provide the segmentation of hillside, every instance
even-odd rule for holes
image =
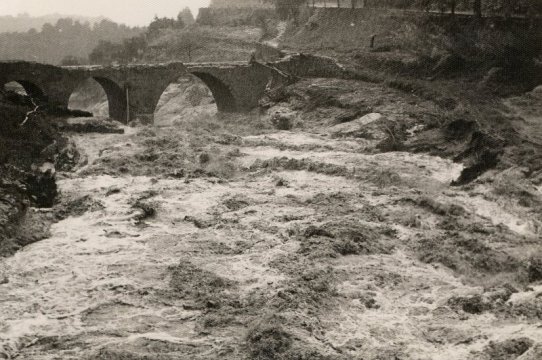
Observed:
[[[248,25],[235,27],[221,26],[211,26],[200,25],[182,29],[165,29],[154,39],[149,44],[148,48],[142,56],[142,61],[149,62],[176,60],[185,62],[234,61],[248,61],[251,53],[254,49],[257,42],[261,36],[261,30],[257,27]]]
[[[0,90],[0,257],[10,255],[24,246],[43,239],[49,235],[49,225],[54,221],[49,214],[41,213],[37,208],[52,207],[58,193],[55,178],[55,168],[69,168],[70,159],[76,160],[74,147],[70,153],[68,140],[60,134],[53,124],[57,117],[51,109],[44,109],[33,115],[26,115],[34,108],[29,99],[16,93]]]
[[[193,23],[173,18],[155,18],[140,36],[132,37],[116,44],[109,41],[103,41],[89,54],[89,63],[98,64],[125,63],[143,62],[148,63],[170,61],[195,62],[210,62],[248,61],[263,37],[270,37],[276,30],[273,9],[229,8],[207,8],[200,10],[197,20]]]
[[[290,26],[282,40],[282,46],[288,49],[334,56],[354,65],[403,74],[410,72],[418,77],[421,71],[432,70],[444,56],[453,55],[457,64],[445,64],[461,76],[468,76],[470,71],[481,69],[486,71],[493,67],[504,67],[517,68],[518,63],[541,53],[542,47],[542,24],[540,19],[530,21],[519,19],[506,21],[501,18],[487,18],[480,22],[472,16],[445,16],[429,13],[415,13],[396,10],[366,8],[368,9],[319,9],[304,12],[300,15],[299,26]]]

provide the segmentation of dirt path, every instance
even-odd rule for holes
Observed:
[[[421,238],[438,237],[440,222],[451,213],[450,204],[463,210],[462,221],[492,229],[503,227],[510,236],[528,242],[540,235],[534,216],[520,207],[491,200],[480,187],[469,192],[447,186],[461,172],[462,166],[440,158],[402,153],[369,154],[360,152],[364,144],[354,140],[333,140],[322,136],[284,132],[244,138],[239,150],[240,175],[228,181],[212,178],[178,179],[159,176],[137,176],[85,175],[85,169],[110,151],[129,156],[143,147],[135,135],[138,131],[127,127],[124,135],[74,135],[74,139],[89,162],[75,173],[63,174],[59,184],[64,197],[91,199],[86,213],[66,219],[54,225],[51,238],[27,247],[11,258],[0,260],[0,273],[10,281],[0,286],[0,359],[240,359],[260,356],[258,341],[247,341],[247,328],[256,333],[262,326],[257,323],[274,317],[294,340],[284,350],[277,343],[273,349],[309,358],[354,359],[466,359],[489,344],[513,338],[542,339],[541,323],[533,319],[502,317],[490,312],[468,313],[449,307],[449,298],[483,293],[482,287],[467,284],[447,267],[421,261],[411,245]],[[514,295],[507,303],[521,303],[542,294],[541,286]],[[310,146],[310,150],[287,150],[293,144]],[[329,245],[343,237],[354,242]],[[436,201],[428,206],[420,198]]]
[[[274,38],[264,42],[266,44],[273,47],[278,48],[280,40],[281,40],[283,36],[286,31],[288,23],[285,21],[280,21],[277,25],[277,36]]]

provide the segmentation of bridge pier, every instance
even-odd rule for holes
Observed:
[[[177,79],[180,75],[174,75],[174,78],[167,77],[159,79],[139,79],[136,81],[125,85],[126,99],[125,105],[127,117],[126,118],[127,121],[137,120],[143,124],[154,124],[154,114],[158,103],[163,93],[169,85]]]

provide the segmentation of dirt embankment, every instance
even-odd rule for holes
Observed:
[[[291,26],[281,38],[281,47],[313,54],[333,56],[339,60],[336,64],[331,58],[298,55],[294,62],[287,58],[276,64],[281,68],[296,71],[299,64],[307,74],[300,72],[300,77],[317,75],[331,79],[327,82],[333,84],[335,78],[363,80],[374,84],[375,89],[388,88],[389,94],[363,93],[353,80],[350,85],[326,86],[303,89],[308,81],[270,95],[267,106],[278,105],[280,113],[276,117],[282,128],[289,128],[287,118],[298,113],[297,119],[302,123],[311,123],[328,115],[332,117],[329,122],[348,123],[375,109],[366,105],[389,100],[386,106],[377,106],[377,112],[383,114],[385,119],[379,150],[423,152],[452,159],[465,165],[465,170],[453,185],[466,185],[491,169],[506,169],[520,166],[527,175],[528,186],[537,186],[540,176],[540,148],[542,143],[535,119],[540,114],[526,114],[540,98],[540,89],[532,90],[542,82],[540,57],[542,32],[536,24],[521,20],[505,22],[498,19],[487,19],[480,23],[468,17],[447,17],[378,9],[316,9],[306,20],[306,24],[296,27]],[[402,112],[386,113],[395,98],[407,100]],[[374,131],[356,131],[359,137],[374,136]],[[356,100],[343,101],[348,97],[345,88],[355,94]],[[358,128],[364,124],[354,122],[350,127]]]
[[[312,84],[312,80],[303,80],[296,85],[270,92],[261,104],[266,108],[277,106],[275,118],[279,129],[290,129],[299,124],[312,126],[326,124],[353,123],[344,126],[343,133],[352,127],[355,136],[368,137],[375,135],[373,130],[361,130],[367,124],[359,117],[371,113],[375,108],[385,116],[383,137],[378,145],[379,151],[398,151],[425,152],[434,155],[446,157],[465,164],[466,168],[460,178],[454,181],[454,185],[464,185],[474,180],[489,169],[495,168],[504,169],[514,166],[522,166],[535,183],[540,176],[539,164],[541,142],[540,131],[537,121],[540,115],[536,105],[540,98],[540,87],[533,89],[531,84],[536,84],[536,76],[525,82],[520,78],[509,82],[500,76],[481,80],[467,73],[460,76],[448,73],[443,78],[437,69],[425,69],[432,77],[425,79],[416,79],[409,75],[403,76],[392,75],[388,72],[379,72],[372,68],[360,69],[351,64],[345,66],[333,58],[304,54],[294,54],[269,64],[300,77],[323,77]],[[356,86],[360,80],[374,84],[372,89],[387,89],[386,92],[366,93],[366,88]],[[390,108],[395,99],[401,99],[399,106],[402,112]],[[533,90],[529,92],[520,92],[520,88]],[[387,100],[386,106],[379,106]],[[318,82],[327,85],[319,86]]]
[[[10,92],[1,92],[0,97],[0,256],[10,255],[23,246],[40,240],[49,236],[49,226],[56,218],[50,211],[42,210],[53,208],[58,194],[56,175],[56,170],[68,170],[76,164],[78,159],[77,151],[67,138],[61,135],[58,126],[62,116],[72,114],[68,111],[48,108],[44,105],[35,113],[31,112],[34,108],[29,98]]]
[[[381,9],[316,9],[299,27],[291,26],[281,40],[281,45],[286,49],[333,56],[361,69],[368,68],[390,74],[410,75],[416,77],[428,77],[457,75],[461,77],[472,76],[482,79],[490,69],[494,69],[490,76],[504,78],[508,81],[520,83],[531,88],[542,80],[539,67],[533,67],[532,59],[540,56],[542,35],[540,19],[533,20],[519,19],[506,21],[497,18],[480,21],[472,17],[456,16],[446,16]]]
[[[33,119],[36,123],[21,126],[27,113],[32,109],[32,105],[26,102],[26,99],[13,93],[9,94],[3,93],[0,96],[1,117],[0,122],[0,216],[0,256],[10,254],[19,247],[46,236],[43,232],[36,234],[36,238],[28,239],[19,232],[20,226],[24,220],[31,201],[42,206],[50,206],[56,193],[56,187],[52,175],[45,172],[33,171],[32,166],[40,166],[45,159],[39,159],[37,155],[54,142],[55,137],[49,126],[46,125],[42,119]]]

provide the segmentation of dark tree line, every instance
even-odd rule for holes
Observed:
[[[45,23],[40,31],[34,29],[24,32],[4,33],[0,34],[0,60],[20,60],[35,61],[54,64],[60,64],[64,61],[71,64],[81,61],[85,62],[92,50],[102,41],[108,41],[112,43],[119,43],[125,39],[140,35],[145,30],[140,28],[133,28],[107,20],[103,20],[91,26],[88,22],[83,23],[67,18],[57,20],[56,24]]]
[[[90,63],[95,64],[109,64],[114,62],[125,63],[129,63],[143,54],[147,47],[147,42],[145,34],[126,39],[119,43],[115,43],[107,40],[101,40],[97,46],[92,51],[89,56]]]
[[[105,40],[100,41],[89,55],[89,61],[93,64],[127,63],[134,62],[142,58],[151,43],[161,35],[164,31],[169,30],[183,29],[195,23],[194,18],[189,8],[184,8],[178,15],[176,19],[164,17],[160,18],[156,16],[144,32],[137,36],[125,39],[120,42],[116,42]],[[186,41],[181,42],[188,46],[187,49],[190,58],[192,52],[198,45],[187,38]],[[180,46],[181,38],[175,45]]]

